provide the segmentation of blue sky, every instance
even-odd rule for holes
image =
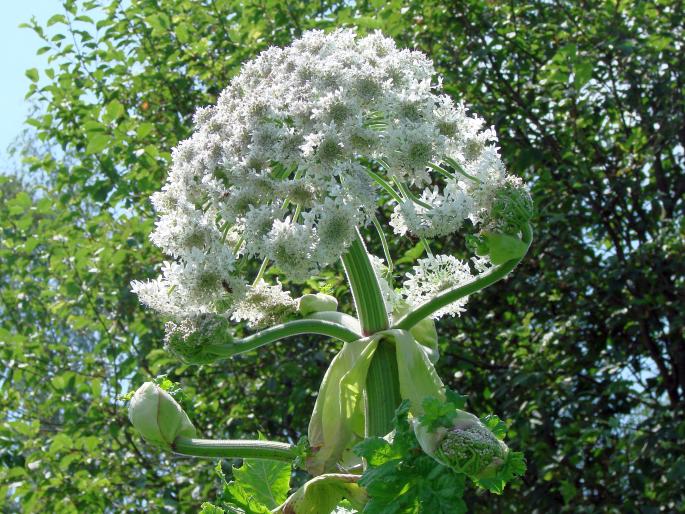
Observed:
[[[2,7],[2,15],[0,19],[0,67],[2,74],[0,81],[0,172],[7,162],[7,148],[21,130],[23,122],[27,114],[27,104],[24,98],[30,83],[29,79],[25,76],[25,70],[34,67],[40,70],[46,66],[46,56],[36,56],[36,50],[42,45],[37,36],[30,29],[20,29],[18,25],[29,20],[34,15],[43,26],[51,15],[62,12],[60,0],[4,0]]]

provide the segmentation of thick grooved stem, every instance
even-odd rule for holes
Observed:
[[[207,351],[220,357],[228,357],[255,349],[272,342],[291,336],[306,334],[316,334],[328,336],[347,342],[352,342],[359,339],[359,335],[353,331],[343,326],[333,322],[321,320],[307,319],[303,320],[296,320],[273,326],[234,342],[228,343],[218,343],[207,346]]]
[[[388,318],[379,285],[361,236],[357,230],[357,236],[346,253],[342,256],[342,260],[351,290],[363,334],[369,335],[388,328]]]
[[[383,436],[393,429],[393,420],[395,412],[401,401],[397,362],[395,345],[391,342],[380,340],[374,354],[368,370],[366,382],[366,422],[365,431],[367,437],[378,436]]]
[[[245,458],[275,460],[291,462],[296,456],[295,447],[286,443],[258,440],[213,440],[178,437],[171,446],[175,453],[192,456],[201,457],[236,458]]]
[[[464,285],[447,291],[422,304],[415,309],[406,314],[395,323],[393,328],[405,330],[409,330],[422,320],[427,318],[440,309],[466,296],[470,295],[495,283],[503,278],[516,267],[523,258],[523,255],[521,258],[508,261],[494,268],[490,271],[482,276]],[[532,240],[532,228],[527,224],[523,231],[523,241],[529,246]]]

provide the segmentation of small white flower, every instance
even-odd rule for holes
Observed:
[[[407,278],[403,284],[401,293],[407,303],[415,307],[433,298],[440,293],[466,283],[473,278],[468,263],[461,261],[450,255],[437,255],[418,260],[418,265],[413,267],[414,273],[407,273]],[[439,310],[433,315],[434,319],[447,315],[453,315],[463,313],[468,296]]]
[[[247,321],[250,328],[258,328],[267,325],[272,325],[282,321],[297,310],[297,301],[291,297],[289,292],[283,290],[281,284],[271,286],[260,280],[256,285],[248,287],[246,294],[237,304],[231,318],[236,321]]]
[[[265,237],[265,252],[268,257],[273,260],[277,267],[294,280],[303,281],[312,276],[316,264],[311,257],[317,241],[316,233],[308,226],[292,222],[288,217],[285,221],[276,220],[271,230]]]

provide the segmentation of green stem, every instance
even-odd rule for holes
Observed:
[[[374,226],[379,236],[382,246],[386,260],[387,265],[388,273],[392,274],[394,266],[390,252],[388,243],[383,230],[376,216],[372,215],[371,219]]]
[[[255,287],[263,277],[269,262],[269,258],[267,257],[265,258],[264,258],[261,264],[257,274],[252,284],[253,287]]]
[[[423,246],[425,251],[428,256],[433,257],[433,254],[428,241],[426,238],[422,237],[419,239]]]
[[[401,197],[393,188],[387,181],[373,171],[365,167],[366,171],[372,179],[386,191],[396,202],[401,203],[404,201]]]
[[[361,236],[357,230],[357,236],[346,253],[342,257],[343,265],[347,276],[363,335],[367,336],[388,328],[388,318],[378,282],[373,268]]]
[[[454,175],[437,164],[430,162],[428,166],[446,178],[452,180],[454,179]]]
[[[366,437],[383,436],[393,430],[393,420],[395,412],[401,401],[396,354],[396,350],[393,343],[381,339],[370,363],[366,381],[366,406],[365,429]]]
[[[240,458],[264,459],[291,462],[296,456],[295,447],[289,444],[271,441],[257,440],[214,440],[177,437],[172,446],[172,450],[179,454],[200,457]]]
[[[395,177],[393,177],[393,180],[400,190],[401,190],[405,197],[420,206],[430,210],[433,207],[419,198],[413,193],[411,191],[406,185],[402,183]]]
[[[509,260],[477,278],[461,286],[446,291],[426,302],[404,315],[394,324],[393,328],[405,330],[409,330],[422,320],[427,318],[440,309],[466,296],[470,295],[495,283],[503,278],[516,267],[523,257]],[[528,223],[522,230],[523,234],[522,240],[529,246],[532,240],[532,229]]]
[[[476,183],[480,184],[481,182],[479,179],[467,173],[457,161],[453,159],[448,157],[444,157],[444,161],[453,168],[459,173],[470,180]]]
[[[210,353],[223,358],[250,351],[275,341],[292,336],[306,334],[316,334],[328,336],[347,342],[352,342],[359,339],[359,334],[337,323],[321,320],[310,319],[296,320],[273,326],[256,333],[230,343],[219,343],[208,345],[205,349]]]

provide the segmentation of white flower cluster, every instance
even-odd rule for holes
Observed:
[[[401,293],[407,303],[412,306],[417,306],[432,298],[448,289],[464,284],[473,278],[468,262],[461,261],[450,255],[428,256],[424,259],[419,259],[418,265],[414,267],[414,273],[407,274]],[[457,315],[464,311],[464,307],[469,297],[465,297],[435,312],[433,316],[436,319],[446,315]]]
[[[443,236],[458,230],[464,221],[481,222],[499,188],[508,180],[497,150],[495,133],[442,92],[431,61],[420,52],[398,49],[392,40],[377,33],[358,38],[354,30],[310,31],[287,48],[270,48],[246,64],[220,96],[217,105],[197,110],[194,134],[173,150],[173,163],[165,186],[151,198],[159,217],[151,240],[175,260],[164,264],[160,279],[133,283],[133,289],[147,305],[169,316],[185,318],[210,313],[260,323],[254,298],[261,298],[273,310],[276,303],[289,310],[292,300],[280,287],[250,286],[242,274],[241,258],[268,259],[293,281],[303,281],[339,258],[353,240],[356,228],[366,224],[377,208],[379,185],[398,202],[390,222],[396,233],[430,237]],[[446,261],[411,279],[406,299],[415,300],[430,293],[424,286],[412,286],[427,277],[452,283],[465,273],[458,264]]]

